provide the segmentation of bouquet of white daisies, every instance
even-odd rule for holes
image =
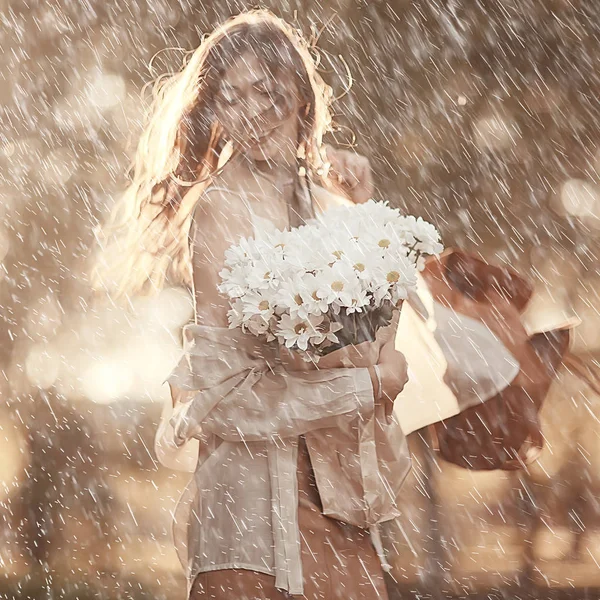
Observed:
[[[411,288],[416,287],[416,275],[423,267],[426,256],[438,254],[443,250],[438,232],[434,226],[420,218],[404,216],[385,202],[371,200],[363,204],[332,209],[301,227],[264,233],[258,238],[245,238],[226,251],[219,291],[230,299],[231,307],[228,313],[229,328],[239,327],[268,341],[277,340],[289,349],[299,352],[305,360],[318,362],[319,358],[339,348],[375,339],[377,329],[390,323],[394,308],[399,308]]]

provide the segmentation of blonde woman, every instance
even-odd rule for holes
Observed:
[[[140,141],[133,182],[108,227],[124,233],[114,245],[106,244],[97,272],[97,284],[109,286],[115,298],[153,292],[167,281],[188,284],[195,301],[195,321],[184,328],[185,354],[168,379],[174,404],[157,432],[156,449],[163,464],[172,465],[191,447],[193,476],[179,503],[174,522],[175,543],[188,580],[188,598],[234,599],[251,598],[364,599],[387,598],[382,568],[387,566],[372,526],[399,515],[395,496],[410,466],[405,441],[390,411],[407,378],[405,357],[394,349],[393,331],[397,320],[373,342],[323,361],[318,371],[289,371],[275,346],[228,328],[227,303],[216,291],[225,250],[243,236],[259,235],[264,229],[297,226],[339,198],[316,184],[327,162],[322,137],[329,127],[331,90],[318,75],[310,48],[298,32],[268,11],[254,10],[229,19],[204,39],[180,72],[160,84],[152,117]],[[338,166],[337,184],[360,202],[366,200],[370,191],[368,163],[347,153],[330,151],[330,160]],[[358,353],[366,367],[353,367]]]

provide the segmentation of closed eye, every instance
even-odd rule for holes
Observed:
[[[273,97],[277,94],[271,90],[263,88],[256,88],[256,90],[261,96],[266,97]]]
[[[221,96],[218,100],[224,105],[228,107],[231,107],[238,104],[239,102],[238,98],[234,96],[232,97],[228,97]]]

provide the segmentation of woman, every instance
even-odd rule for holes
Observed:
[[[393,348],[396,320],[373,341],[347,352],[331,353],[315,371],[297,371],[292,356],[280,356],[277,347],[227,327],[228,304],[216,291],[226,249],[244,236],[260,235],[264,228],[299,226],[333,197],[310,180],[324,174],[325,160],[322,137],[329,126],[330,89],[319,78],[307,44],[291,27],[265,10],[240,14],[216,29],[191,56],[184,68],[159,88],[153,117],[140,142],[134,180],[112,222],[127,238],[104,248],[110,280],[98,269],[96,282],[110,286],[117,297],[159,289],[166,280],[188,283],[195,298],[195,322],[184,327],[185,353],[169,378],[174,410],[163,418],[156,439],[157,454],[164,464],[175,464],[185,448],[194,447],[193,477],[178,505],[174,523],[175,544],[187,574],[189,598],[345,598],[386,598],[376,524],[397,517],[396,495],[410,465],[405,440],[390,411],[407,378],[405,358]]]

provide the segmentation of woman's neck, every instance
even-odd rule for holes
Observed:
[[[244,159],[246,163],[247,168],[252,172],[266,178],[275,184],[280,186],[287,185],[291,185],[294,181],[298,174],[296,170],[296,164],[284,162],[277,162],[268,159],[264,160],[255,160],[244,155]]]

